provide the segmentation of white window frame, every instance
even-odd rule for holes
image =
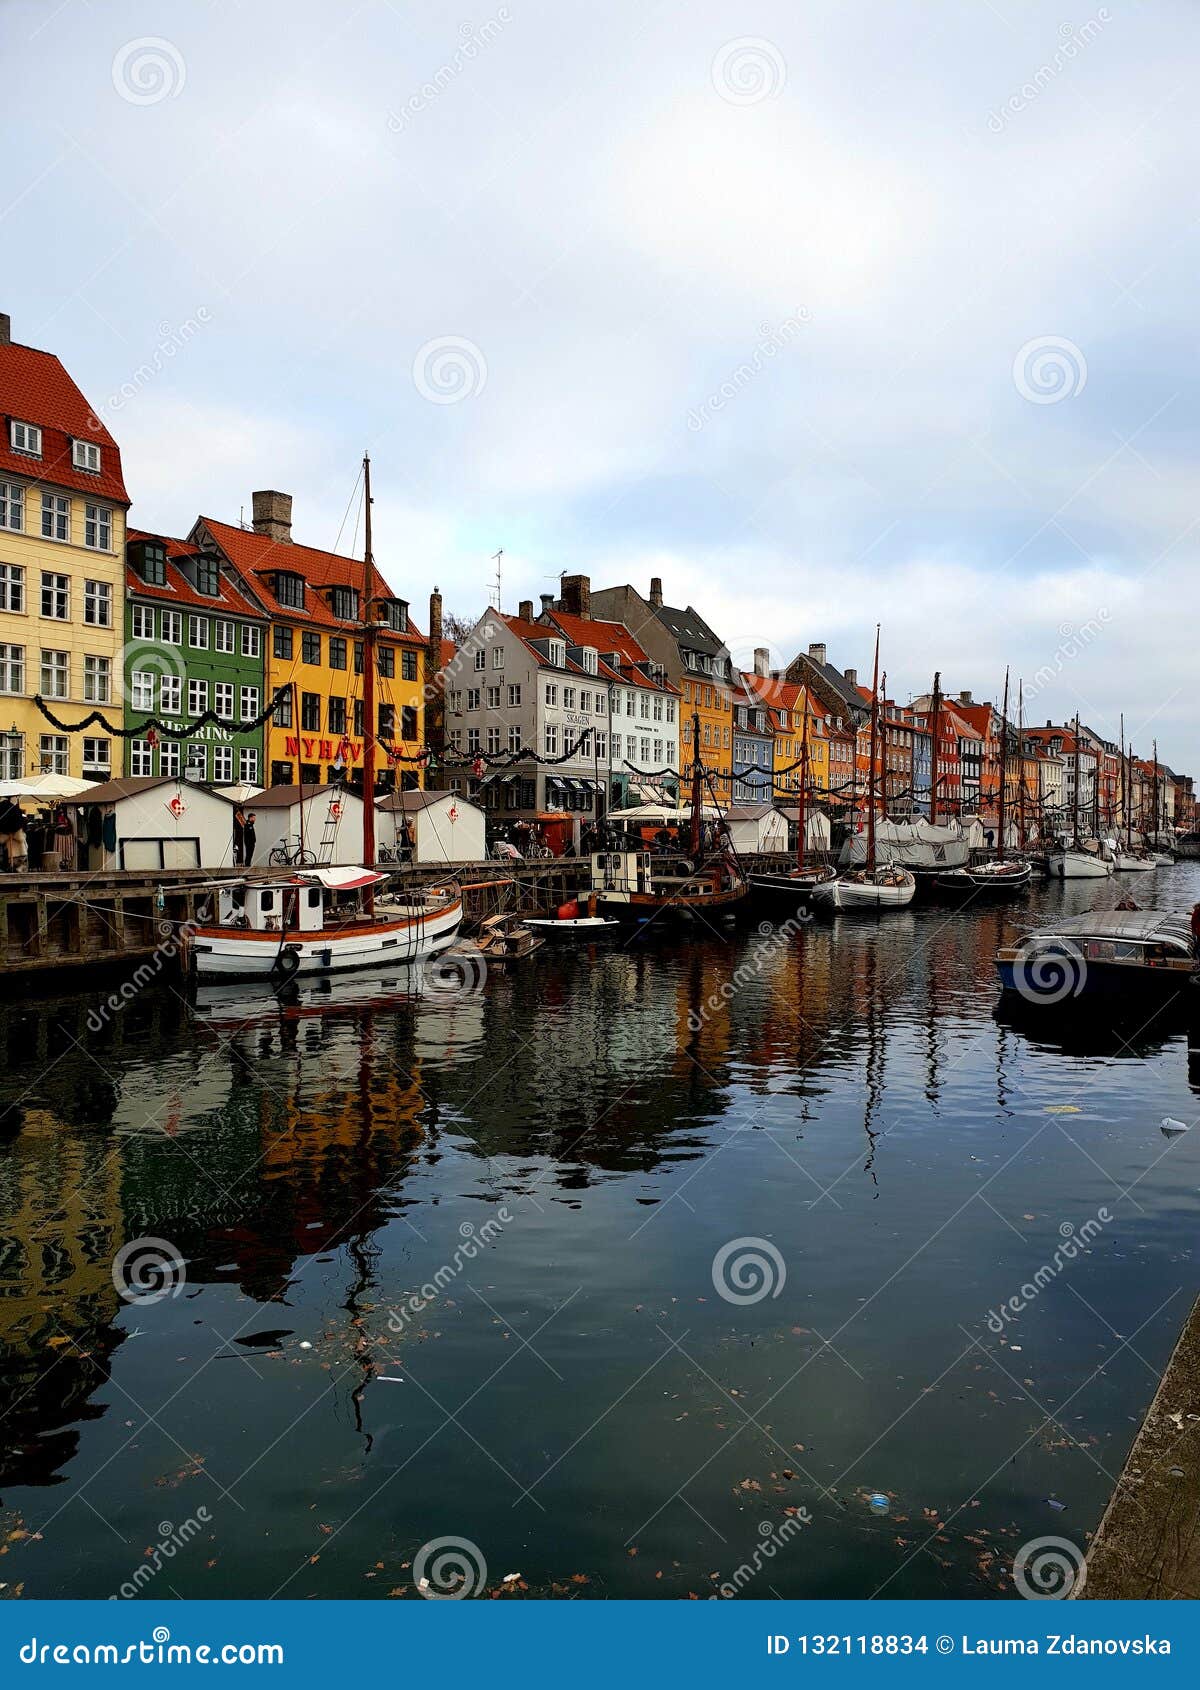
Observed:
[[[102,628],[110,628],[112,624],[113,591],[110,583],[94,579],[84,579],[84,625]]]
[[[212,777],[215,784],[232,784],[234,763],[233,758],[233,747],[229,745],[213,745]]]
[[[108,656],[93,654],[85,654],[83,660],[83,696],[85,702],[100,704],[110,703],[112,699],[112,662]]]
[[[101,449],[98,444],[80,439],[72,438],[72,462],[74,467],[87,473],[99,475],[101,469]]]
[[[19,533],[24,531],[25,486],[19,483],[0,482],[0,529]]]
[[[205,679],[189,678],[187,685],[187,712],[189,719],[194,719],[209,709],[209,682]]]
[[[65,622],[70,620],[70,593],[71,579],[68,574],[43,570],[41,574],[40,598],[40,614],[42,619]],[[45,606],[48,592],[51,597],[51,602],[56,605],[61,602],[63,608],[60,614],[56,609],[47,610]]]
[[[182,612],[175,610],[169,610],[164,608],[161,612],[160,625],[160,639],[162,643],[181,646],[183,642],[183,623]]]
[[[109,507],[88,503],[85,507],[84,544],[87,549],[105,552],[112,552],[112,511]]]
[[[208,765],[207,746],[201,741],[192,740],[187,742],[185,766],[185,778],[202,781],[207,779]]]
[[[234,717],[234,684],[229,682],[215,682],[213,690],[213,707],[217,715],[223,720],[232,721]]]
[[[0,779],[14,781],[22,779],[25,772],[25,735],[18,731],[16,734],[0,734]]]
[[[139,712],[154,713],[157,675],[154,671],[146,671],[133,669],[130,676],[130,703],[133,710]]]
[[[68,543],[71,537],[70,526],[71,502],[68,497],[44,491],[41,498],[41,537],[59,543]]]
[[[232,654],[235,650],[235,624],[227,618],[215,618],[214,625],[213,650],[220,653]]]
[[[42,457],[42,431],[40,426],[10,419],[10,446],[13,451],[28,456],[38,458]]]
[[[262,652],[262,629],[257,624],[243,623],[241,629],[241,656],[258,659]]]
[[[159,746],[159,775],[170,778],[179,778],[181,766],[181,749],[179,740],[164,738]]]
[[[153,767],[153,748],[147,740],[134,740],[130,741],[130,773],[132,777],[152,776],[154,772]]]
[[[240,782],[255,785],[259,784],[260,768],[260,755],[258,749],[254,747],[240,747],[238,755],[238,777]]]
[[[182,716],[182,676],[163,673],[159,680],[159,708],[162,715]]]
[[[70,698],[70,652],[42,647],[40,661],[40,691],[43,697],[62,700]]]
[[[67,735],[41,734],[39,744],[39,768],[41,772],[67,775],[69,771],[69,739]]]
[[[521,705],[521,684],[509,684],[508,689],[508,708],[519,708]]]
[[[260,688],[256,685],[241,685],[239,694],[240,714],[240,720],[245,721],[251,720],[258,715],[260,707]]]
[[[111,741],[103,738],[87,736],[82,741],[82,769],[85,774],[96,774],[111,775]]]
[[[131,639],[154,640],[154,606],[135,603],[131,607]]]
[[[188,643],[191,648],[197,650],[209,650],[210,624],[210,617],[192,613],[188,618]],[[201,631],[204,638],[196,638]]]
[[[25,691],[25,646],[7,642],[0,644],[0,694],[7,696],[19,696]]]
[[[493,656],[492,667],[496,670],[501,670],[504,666],[504,658],[505,654],[503,645],[498,645],[493,647]]]
[[[26,573],[25,566],[6,562],[0,562],[0,611],[6,611],[17,614],[23,614],[25,610],[25,579]]]

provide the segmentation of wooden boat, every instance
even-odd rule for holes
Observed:
[[[597,913],[598,907],[596,896],[590,894],[582,906],[578,899],[573,899],[559,906],[555,913],[544,917],[526,918],[526,925],[546,938],[565,939],[575,937],[594,938],[619,929],[620,923],[613,917],[607,917]]]
[[[1113,873],[1132,873],[1153,871],[1160,864],[1151,856],[1118,848],[1113,854],[1112,859]]]
[[[1079,737],[1081,732],[1078,713],[1075,718],[1073,742],[1073,775],[1071,844],[1057,844],[1048,851],[1049,873],[1051,878],[1068,879],[1099,879],[1109,877],[1113,871],[1113,862],[1102,856],[1098,850],[1094,853],[1084,849],[1080,834],[1079,817],[1080,763]]]
[[[1189,919],[1179,912],[1104,910],[1067,917],[1024,938],[1019,944],[1001,947],[995,957],[1003,989],[1046,1007],[1060,1006],[1082,997],[1145,996],[1146,992],[1171,996],[1185,988],[1196,970]]]
[[[879,628],[877,624],[871,702],[869,769],[866,794],[867,816],[866,862],[862,868],[851,869],[817,885],[811,894],[818,904],[839,910],[901,908],[911,903],[916,891],[916,878],[910,870],[894,862],[878,864],[876,854],[876,776],[879,718]]]
[[[937,877],[935,884],[938,890],[967,897],[976,895],[1011,896],[1025,889],[1032,879],[1033,869],[1029,861],[1021,858],[1009,858],[985,862],[954,870]]]
[[[462,897],[456,885],[376,901],[372,895],[385,877],[369,869],[330,867],[296,871],[290,878],[264,882],[231,882],[217,892],[214,919],[181,929],[182,954],[187,968],[200,980],[263,978],[281,980],[307,975],[413,962],[434,955],[453,943],[462,921]]]
[[[797,858],[795,866],[788,871],[751,873],[748,881],[753,892],[788,901],[804,900],[810,897],[817,886],[833,881],[836,877],[836,870],[827,864],[809,864],[805,861],[808,759],[809,707],[806,692],[800,756],[800,784],[797,801]]]
[[[1127,756],[1124,738],[1123,712],[1120,719],[1121,791],[1121,810],[1125,820],[1125,840],[1123,848],[1115,839],[1112,843],[1111,854],[1114,872],[1123,873],[1151,872],[1159,865],[1149,852],[1134,847],[1133,840],[1131,798],[1133,749],[1130,743]]]
[[[544,946],[545,940],[534,932],[525,917],[511,912],[494,915],[482,921],[475,943],[478,951],[489,965],[507,966],[534,954]]]

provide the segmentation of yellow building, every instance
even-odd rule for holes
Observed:
[[[253,528],[246,529],[201,516],[190,538],[213,546],[250,587],[271,621],[266,657],[266,700],[283,686],[289,693],[264,728],[266,779],[271,786],[344,780],[361,786],[366,731],[375,733],[378,791],[423,785],[421,764],[403,759],[417,757],[425,739],[424,638],[410,621],[407,601],[396,597],[376,567],[370,595],[366,593],[364,561],[304,546],[291,540],[291,495],[264,490],[253,495]],[[363,680],[365,618],[368,596],[376,625],[376,719],[372,725],[364,721]],[[391,752],[402,754],[388,766]]]
[[[755,672],[742,676],[746,687],[766,705],[773,742],[774,789],[777,798],[798,792],[801,782],[800,762],[806,708],[809,716],[808,745],[808,788],[816,796],[826,792],[829,784],[829,745],[824,729],[824,715],[818,702],[810,697],[805,686]]]
[[[0,776],[13,780],[41,771],[102,778],[121,773],[120,746],[99,725],[85,735],[56,728],[32,701],[38,694],[67,729],[99,707],[114,723],[121,720],[125,528],[128,503],[118,448],[56,356],[11,341],[9,318],[0,313]]]

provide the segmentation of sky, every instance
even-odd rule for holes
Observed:
[[[293,493],[295,537],[318,547],[360,548],[356,485],[363,451],[372,455],[376,558],[423,627],[430,587],[468,618],[485,606],[499,548],[504,609],[584,572],[597,586],[662,578],[667,601],[697,606],[746,668],[764,644],[777,665],[819,640],[835,664],[869,674],[875,622],[892,697],[926,692],[936,667],[946,689],[999,700],[1006,665],[1025,681],[1028,720],[1082,718],[1116,740],[1121,717],[1137,751],[1200,774],[1195,655],[1200,614],[1196,295],[1200,167],[1196,106],[1200,13],[1180,0],[1073,7],[1033,0],[815,0],[807,5],[689,0],[461,4],[292,0],[0,0],[0,52],[7,67],[0,308],[12,314],[14,339],[58,352],[120,443],[137,525],[182,535],[200,513],[236,521],[260,486]]]

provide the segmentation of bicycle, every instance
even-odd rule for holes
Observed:
[[[294,841],[288,840],[281,842],[270,850],[267,861],[270,866],[285,866],[311,868],[317,866],[316,854],[301,845],[298,837]]]
[[[385,864],[405,865],[409,859],[408,847],[397,844],[393,846],[382,845],[377,848],[376,859],[378,863]]]

